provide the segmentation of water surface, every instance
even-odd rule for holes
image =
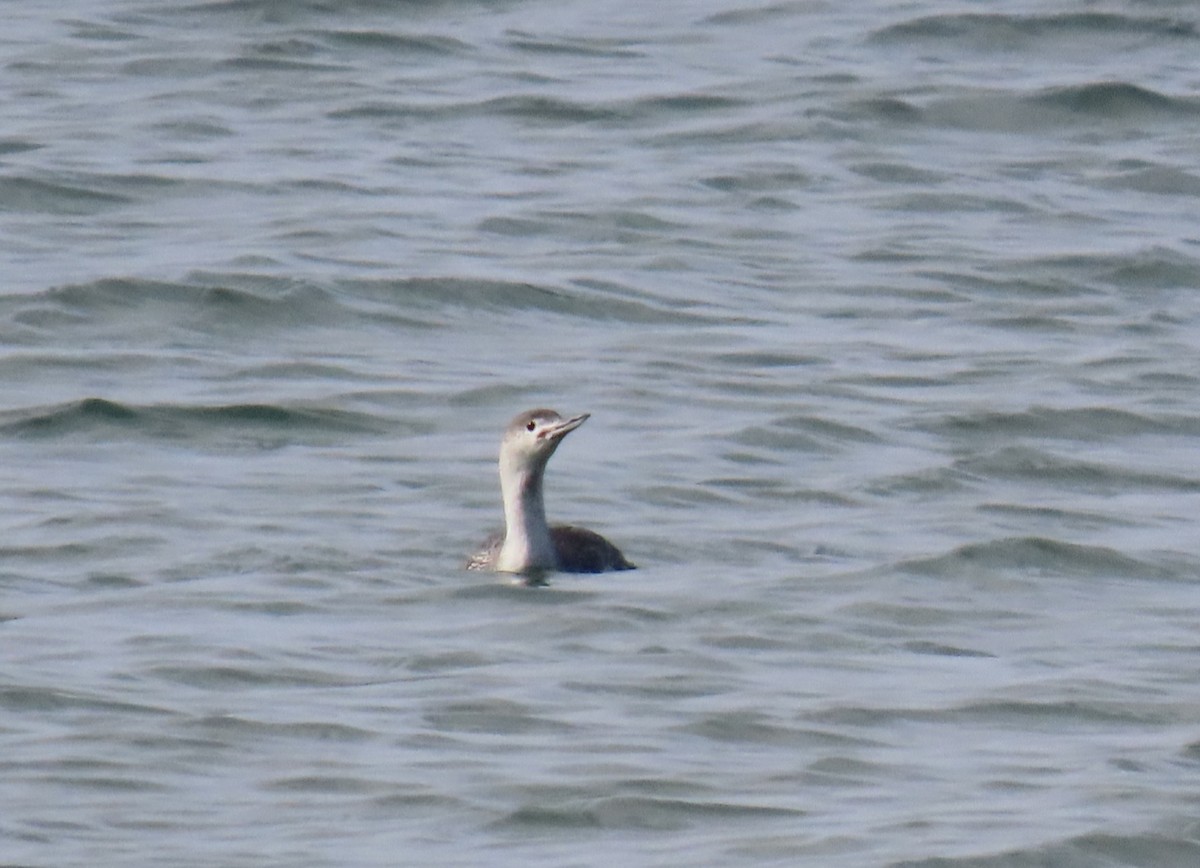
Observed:
[[[985,866],[1197,864],[1200,683],[1195,670],[1200,489],[1200,249],[1197,244],[1200,19],[1190,3],[759,3],[303,3],[106,0],[75,9],[36,1],[11,9],[0,45],[0,468],[0,861],[17,865],[797,865]],[[464,556],[501,519],[494,463],[500,430],[517,410],[544,405],[594,415],[557,453],[547,482],[550,514],[610,536],[641,569],[530,589],[460,570]]]

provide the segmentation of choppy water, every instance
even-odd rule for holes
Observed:
[[[16,865],[453,865],[1192,866],[1200,862],[1200,581],[1200,155],[1200,16],[1191,2],[1113,3],[358,2],[34,3],[7,4],[0,66],[0,863]],[[459,570],[462,558],[499,520],[493,453],[507,418],[538,404],[594,414],[551,463],[549,511],[610,535],[642,569],[526,590]]]

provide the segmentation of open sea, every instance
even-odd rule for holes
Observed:
[[[5,2],[0,47],[0,866],[227,868],[819,866],[823,868],[1195,868],[1200,856],[1200,8],[1191,0],[664,0],[348,0]],[[606,534],[641,568],[530,587],[462,569],[466,555],[502,521],[495,461],[501,430],[516,412],[540,405],[593,417],[558,450],[546,477],[549,516]]]

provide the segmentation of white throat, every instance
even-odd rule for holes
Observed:
[[[502,454],[500,465],[501,488],[505,515],[505,538],[496,562],[496,569],[503,572],[524,573],[555,570],[558,564],[557,554],[546,519],[543,492],[543,475],[546,462],[527,464]]]

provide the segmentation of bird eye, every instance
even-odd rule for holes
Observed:
[[[530,420],[526,425],[526,429],[531,432],[535,430],[536,426],[536,422],[534,420]]]

